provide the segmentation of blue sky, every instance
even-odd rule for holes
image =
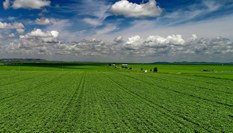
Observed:
[[[218,60],[224,62],[232,61],[233,47],[230,43],[233,39],[233,27],[231,23],[233,22],[233,0],[165,0],[32,0],[2,0],[2,6],[0,6],[0,47],[2,51],[0,55],[4,57],[44,58],[54,60],[103,61],[107,61],[112,60],[119,61],[140,62],[142,59],[144,62],[157,61],[197,61],[195,60],[209,61]],[[34,42],[34,45],[28,43],[31,41]]]

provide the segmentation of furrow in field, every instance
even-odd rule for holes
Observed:
[[[196,83],[194,83],[198,85],[194,85],[190,83],[180,82],[181,81],[176,81],[173,79],[169,80],[171,79],[158,77],[156,79],[157,81],[162,83],[165,82],[168,84],[173,84],[180,87],[180,88],[184,88],[181,92],[179,89],[175,90],[178,93],[184,93],[182,94],[186,95],[200,99],[210,102],[217,103],[217,104],[226,106],[232,108],[233,106],[233,98],[232,100],[233,94],[229,92],[222,92],[217,90],[211,89],[214,87],[208,86],[210,88],[204,87],[203,88],[200,84]],[[172,89],[171,89],[171,90],[175,91]]]
[[[156,110],[163,114],[163,115],[167,117],[168,120],[173,121],[175,122],[172,124],[178,124],[182,125],[182,128],[185,128],[185,126],[192,127],[194,124],[196,129],[200,128],[198,127],[201,126],[197,123],[190,120],[183,116],[181,116],[177,117],[177,115],[171,114],[171,110],[170,110],[167,108],[166,108],[158,103],[155,103],[148,99],[143,96],[140,96],[143,94],[134,91],[134,89],[137,89],[135,88],[130,88],[123,86],[116,81],[116,77],[113,79],[111,78],[113,82],[114,82],[127,93],[137,98],[138,99],[142,100],[145,103],[152,108],[156,108]],[[124,78],[117,78],[118,79],[126,79]],[[191,124],[191,125],[189,124],[190,122]],[[200,130],[201,130],[203,129],[198,129]],[[130,83],[129,81],[128,83]]]
[[[225,81],[226,80],[221,80],[221,82],[217,82],[216,84],[215,80],[211,79],[211,81],[208,81],[208,78],[204,79],[205,78],[196,78],[198,77],[193,78],[193,76],[185,77],[185,75],[180,76],[182,75],[168,74],[159,74],[159,76],[151,75],[152,77],[159,78],[168,79],[169,77],[169,81],[172,81],[185,84],[186,85],[197,87],[199,87],[203,89],[211,90],[216,91],[222,93],[233,94],[233,89],[231,89],[233,85],[233,82]],[[195,84],[192,83],[196,82],[195,83]]]
[[[44,98],[48,100],[48,101],[51,100],[53,105],[52,107],[48,107],[47,111],[48,112],[41,116],[43,116],[43,122],[40,123],[45,126],[38,128],[35,124],[35,129],[37,129],[39,131],[46,130],[44,131],[55,132],[60,131],[65,129],[58,129],[58,127],[60,123],[61,117],[65,117],[63,113],[64,113],[64,111],[67,107],[67,105],[74,94],[77,88],[76,81],[80,81],[80,76],[82,74],[77,73],[78,76],[77,77],[75,73],[67,73],[58,80],[60,81],[57,81],[57,85],[52,88],[51,86],[50,89],[49,93],[45,94],[48,96]],[[51,96],[52,98],[52,99],[50,98]]]
[[[83,122],[81,128],[76,128],[81,132],[86,132],[99,131],[96,127],[96,125],[101,125],[100,130],[107,131],[117,132],[132,131],[155,131],[156,127],[158,128],[157,124],[153,123],[152,118],[154,112],[149,114],[144,111],[140,110],[137,104],[135,104],[135,99],[128,101],[128,96],[124,98],[120,96],[126,93],[121,91],[121,94],[118,94],[119,90],[115,89],[116,85],[112,83],[112,81],[106,79],[106,77],[97,75],[90,74],[86,80],[85,89],[84,104],[86,108],[82,109],[82,114],[80,118]],[[102,111],[96,113],[96,108],[100,108],[100,106]],[[98,94],[98,97],[92,97],[96,94]],[[98,104],[94,101],[101,101]],[[128,108],[123,110],[122,111],[122,107]],[[163,124],[159,124],[164,127],[164,122]],[[141,102],[141,106],[145,104]],[[96,121],[100,119],[103,121]],[[95,79],[99,80],[95,82]],[[101,119],[105,118],[104,121]],[[95,91],[95,93],[91,91]],[[101,112],[105,114],[101,114]]]
[[[58,75],[54,76],[52,76],[46,75],[48,76],[43,76],[43,78],[39,78],[34,80],[35,81],[33,81],[22,83],[26,86],[21,86],[17,88],[15,93],[11,93],[14,94],[9,96],[10,97],[3,97],[3,101],[2,99],[1,104],[2,104],[6,105],[11,103],[18,102],[16,101],[20,98],[18,97],[22,97],[23,98],[28,92],[30,95],[30,91],[32,91],[33,93],[34,90],[37,91],[42,88],[46,86],[47,86],[53,82],[57,82],[55,81],[60,78],[61,75],[57,76]],[[10,107],[14,107],[12,106],[8,106],[8,108]],[[23,93],[18,93],[20,92],[25,92]]]
[[[224,106],[231,108],[233,107],[232,103],[231,105],[233,99],[231,94],[213,92],[212,90],[210,91],[197,87],[195,87],[191,85],[188,86],[183,84],[184,83],[177,82],[173,82],[171,78],[171,82],[169,79],[163,79],[158,76],[159,77],[155,78],[153,76],[153,79],[149,78],[147,78],[151,76],[147,76],[145,77],[149,80],[140,80],[137,78],[128,75],[124,75],[126,76],[133,79],[141,81],[151,85],[155,85],[161,88],[172,91],[176,93],[180,93],[180,94],[189,96],[195,98],[203,100],[209,102]],[[136,75],[139,76],[143,76],[141,75]],[[153,80],[152,82],[150,81]],[[168,86],[171,85],[173,86]],[[174,88],[175,86],[175,90]],[[213,99],[215,100],[212,100]]]
[[[153,107],[145,105],[144,101],[143,101],[140,99],[138,99],[131,95],[129,95],[120,89],[116,91],[118,91],[119,94],[119,90],[123,92],[122,95],[117,95],[119,100],[120,98],[122,101],[122,102],[126,101],[127,98],[132,97],[130,101],[131,102],[126,103],[127,108],[121,115],[127,119],[123,121],[129,121],[130,125],[136,129],[136,132],[148,131],[153,132],[157,131],[160,132],[166,131],[169,128],[173,128],[175,132],[176,128],[177,129],[175,125],[178,125],[178,128],[180,128],[183,126],[179,126],[179,122],[178,124],[174,122],[174,123],[170,125],[167,123],[171,123],[173,120],[169,118],[164,117],[164,112],[159,111]],[[146,128],[141,128],[140,126],[144,126]],[[128,113],[131,115],[126,115]],[[125,97],[121,96],[124,95],[125,95]]]
[[[208,75],[208,76],[197,74],[192,74],[192,76],[199,78],[203,77],[204,78],[208,78],[221,81],[221,80],[225,80],[229,82],[232,82],[233,80],[233,79],[220,77],[216,77]]]
[[[1,73],[0,78],[0,82],[4,81],[5,80],[11,78],[9,79],[15,78],[19,76],[22,76],[18,74],[20,73],[16,72],[8,72],[4,74]]]
[[[57,81],[61,80],[60,79],[60,75],[57,75],[57,76],[56,80],[51,81],[50,83],[45,86],[40,87],[36,89],[35,89],[29,93],[21,95],[18,96],[16,100],[18,100],[7,104],[11,104],[13,103],[8,110],[2,110],[1,116],[3,124],[4,122],[4,127],[8,127],[8,131],[12,131],[12,128],[15,132],[17,128],[20,131],[25,130],[25,131],[30,129],[31,132],[33,128],[35,126],[40,126],[35,124],[37,124],[43,120],[43,117],[49,117],[43,114],[49,114],[51,110],[49,105],[54,103],[48,102],[46,101],[51,99],[50,98],[45,96],[47,96],[51,91],[54,91],[54,87],[58,86],[57,85]],[[14,126],[9,127],[9,123],[14,123]],[[20,112],[16,111],[20,109]],[[55,102],[60,102],[58,101],[52,101]]]
[[[135,97],[136,97],[141,100],[145,102],[143,103],[145,103],[152,108],[156,108],[162,115],[167,116],[167,119],[171,119],[169,120],[174,121],[173,125],[174,124],[180,123],[179,124],[183,126],[178,128],[181,128],[179,129],[186,127],[184,126],[188,126],[190,127],[190,125],[189,125],[185,122],[182,121],[184,120],[196,125],[198,124],[194,123],[183,117],[181,117],[183,120],[180,120],[173,116],[171,115],[173,114],[168,113],[172,110],[169,110],[158,104],[155,104],[150,101],[149,101],[145,98],[140,95],[137,95],[139,94],[132,92],[134,91],[130,91],[126,88],[120,85],[122,89],[123,88],[125,91],[126,89],[128,93]]]
[[[96,110],[92,109],[94,108],[92,107],[97,105],[93,105],[94,100],[95,100],[91,94],[91,88],[88,86],[90,83],[88,79],[88,73],[84,73],[86,74],[85,81],[86,82],[82,85],[86,87],[84,88],[83,89],[83,99],[81,104],[82,108],[80,109],[80,113],[79,122],[80,123],[76,124],[75,132],[95,132],[97,130],[96,127],[98,123],[95,123],[93,122],[97,120],[95,118],[97,114],[96,112],[95,114]]]
[[[227,79],[218,79],[206,76],[202,76],[187,74],[173,74],[171,73],[167,74],[159,73],[157,74],[161,75],[169,77],[169,76],[174,78],[174,77],[186,80],[192,81],[196,81],[209,84],[219,86],[229,86],[227,85],[232,86],[233,84],[233,82],[229,82],[229,80]]]
[[[81,81],[80,82],[78,89],[79,89],[79,93],[75,100],[73,100],[73,105],[75,108],[75,112],[72,112],[72,118],[71,118],[69,123],[72,123],[71,128],[70,126],[68,130],[71,130],[69,131],[74,132],[77,128],[77,126],[82,125],[79,122],[83,123],[82,122],[80,118],[84,113],[82,111],[84,107],[85,109],[85,105],[83,103],[85,94],[84,90],[85,90],[84,86],[85,88],[86,73],[84,73],[84,74]]]
[[[185,106],[184,111],[188,111],[190,109],[191,112],[195,111],[197,108],[194,106],[191,105],[196,104],[199,106],[201,106],[201,108],[199,107],[200,109],[203,108],[203,111],[206,111],[201,113],[205,113],[207,114],[203,116],[208,116],[210,114],[207,112],[212,111],[213,111],[213,114],[210,115],[213,116],[211,119],[217,117],[219,118],[217,120],[213,119],[213,121],[209,121],[213,124],[211,125],[217,125],[221,127],[220,123],[214,121],[218,121],[220,122],[224,121],[228,121],[230,122],[229,124],[230,126],[231,120],[225,116],[223,115],[224,114],[227,115],[229,112],[231,115],[231,111],[230,110],[226,110],[226,108],[220,107],[216,107],[215,105],[214,109],[215,108],[218,110],[213,110],[214,105],[207,103],[201,103],[198,101],[203,99],[199,99],[195,98],[196,99],[194,103],[192,103],[193,100],[184,95],[185,96],[184,98],[179,96],[175,100],[173,97],[174,101],[170,101],[171,102],[177,102],[175,101],[181,99],[182,99],[186,100],[180,103],[175,104],[175,103],[170,107],[169,108],[179,109],[179,107],[180,105],[182,107],[181,104],[182,104]],[[163,91],[167,92],[172,91],[170,89],[170,88],[165,87],[162,85],[168,86],[166,85],[168,84],[159,82],[156,84],[152,84],[148,81],[152,79],[150,79],[140,76],[140,80],[135,74],[133,78],[131,75],[131,78],[145,84],[146,83],[152,86],[155,86],[155,88],[159,87],[161,91]],[[203,120],[205,119],[200,119],[202,121],[199,121],[200,123],[201,122],[203,121],[207,123],[202,125],[209,125],[208,119],[210,119],[210,118],[206,117],[205,117],[206,121]],[[198,117],[195,116],[195,114],[189,114],[189,112],[187,112],[187,117],[194,115],[194,116],[195,117],[190,119],[194,120],[198,118]],[[177,93],[178,92],[174,89],[173,88],[172,92],[176,92],[174,93],[167,93],[170,94],[174,95],[176,94],[175,93],[180,94],[182,95],[182,93]],[[216,127],[212,126],[209,128],[212,128],[220,130],[221,129]],[[169,103],[169,101],[166,102],[164,102],[165,105]],[[198,113],[197,116],[201,112],[196,112]],[[221,115],[222,115],[225,117],[221,117]],[[179,105],[177,108],[176,105]],[[180,115],[179,113],[176,115]],[[221,128],[225,128],[227,127],[223,127]],[[175,86],[177,87],[178,86],[174,85]],[[138,94],[140,94],[139,91]],[[152,96],[151,96],[152,98],[154,97]],[[190,101],[188,100],[189,98],[190,100]],[[224,110],[224,111],[222,110],[223,108]],[[197,122],[198,122],[198,120],[196,120]],[[177,96],[173,96],[175,97]],[[185,103],[181,103],[183,102]],[[138,78],[135,78],[136,77]],[[206,108],[207,107],[209,108]],[[194,111],[191,111],[192,110]]]
[[[39,73],[31,74],[33,73],[27,73],[29,74],[24,74],[20,76],[15,77],[17,78],[11,77],[10,77],[6,79],[4,79],[5,81],[0,82],[0,90],[6,86],[15,84],[23,82],[29,80],[34,79],[38,76],[44,75],[46,74],[40,74],[42,73],[37,74]],[[21,72],[20,74],[22,74]]]
[[[83,107],[82,104],[84,93],[85,72],[82,77],[79,81],[76,80],[75,82],[76,86],[75,85],[75,90],[67,103],[64,107],[62,112],[60,116],[59,115],[56,123],[57,123],[56,127],[54,128],[54,132],[74,132],[78,123],[81,122],[79,118],[81,114],[81,112],[80,112]],[[80,83],[77,83],[78,81]]]
[[[103,111],[95,91],[90,85],[89,74],[86,75],[85,90],[85,94],[84,98],[86,102],[85,103],[84,101],[85,109],[84,111],[86,115],[83,117],[85,117],[85,121],[82,122],[85,122],[84,127],[81,129],[76,128],[76,131],[89,132],[102,132],[106,131],[103,122],[107,120],[104,119]],[[81,116],[80,119],[82,119]],[[89,101],[86,101],[87,100]],[[86,118],[87,117],[89,118]]]
[[[100,82],[105,82],[105,84],[99,84],[102,86],[97,87],[98,89],[105,88],[110,88],[108,89],[102,89],[104,93],[102,97],[104,97],[103,102],[107,102],[109,104],[105,104],[102,106],[106,108],[111,106],[111,110],[116,113],[113,118],[118,118],[116,124],[115,122],[116,125],[120,124],[122,126],[116,126],[113,131],[114,132],[119,132],[122,130],[124,131],[125,130],[137,132],[148,131],[162,131],[159,127],[163,125],[162,124],[158,125],[158,120],[154,120],[157,118],[156,117],[152,118],[154,116],[151,114],[149,114],[142,109],[137,106],[141,106],[142,102],[138,103],[134,101],[137,99],[133,99],[128,95],[124,92],[119,90],[115,88],[119,86],[116,86],[110,79],[106,79],[106,77],[104,76],[99,76],[98,78]],[[117,127],[120,127],[120,131],[119,131]],[[156,123],[153,121],[157,121]]]
[[[102,109],[101,103],[99,101],[99,97],[96,97],[96,89],[99,91],[98,87],[97,88],[96,85],[98,86],[94,80],[93,82],[92,79],[92,75],[88,73],[87,72],[85,83],[85,89],[84,91],[85,95],[83,96],[83,100],[84,99],[82,103],[84,107],[81,111],[80,122],[76,128],[76,132],[98,132],[102,131],[103,132],[107,130],[107,131],[111,131],[112,127],[108,125],[110,125],[111,125],[111,121],[108,121],[108,119],[105,119],[105,111],[103,110]],[[107,125],[104,124],[107,123],[109,124]],[[96,87],[93,88],[93,85]]]
[[[120,96],[119,98],[119,94],[115,93],[114,92],[116,86],[111,85],[111,82],[110,82],[101,76],[98,76],[98,81],[103,84],[94,84],[97,86],[98,90],[103,90],[101,98],[102,103],[104,103],[103,106],[105,108],[105,112],[108,114],[110,119],[109,122],[112,123],[112,132],[117,132],[132,131],[139,132],[143,130],[139,128],[145,125],[144,128],[146,128],[146,125],[144,119],[142,119],[142,115],[137,114],[128,103],[127,104],[124,98],[123,100]],[[127,109],[123,110],[121,109],[125,107],[127,107]],[[134,124],[139,123],[140,123],[140,127],[138,124],[137,126]],[[134,118],[134,121],[130,120]],[[149,129],[151,127],[148,127],[148,131]],[[113,89],[108,89],[108,88],[112,88]],[[110,106],[110,110],[108,109]],[[110,116],[113,115],[113,117]]]
[[[24,72],[16,72],[22,77],[12,78],[12,82],[15,81],[18,83],[0,86],[0,132],[170,132],[233,132],[232,126],[233,122],[232,115],[233,117],[232,104],[231,93],[227,94],[230,90],[218,88],[219,85],[210,84],[209,87],[207,82],[198,81],[195,77],[191,77],[196,84],[185,77],[162,74],[156,74],[156,76],[149,74],[109,72],[79,72],[75,71],[57,72],[48,72],[27,72],[24,76]],[[31,78],[30,79],[18,82],[21,79]],[[226,83],[213,79],[221,83]],[[10,82],[5,79],[5,83]],[[227,84],[223,87],[229,87]],[[10,76],[14,77],[14,73]]]
[[[2,87],[5,89],[1,89],[0,92],[1,92],[0,97],[1,95],[0,101],[2,102],[8,99],[8,100],[12,100],[10,99],[15,96],[20,95],[29,91],[33,89],[33,88],[36,89],[36,88],[41,86],[42,85],[43,87],[43,84],[49,83],[52,79],[50,81],[49,77],[47,80],[46,78],[48,77],[48,73],[44,73],[34,78],[29,79],[19,83],[13,84],[6,86]],[[50,77],[52,77],[51,75]]]

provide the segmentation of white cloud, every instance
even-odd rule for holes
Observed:
[[[51,36],[51,34],[50,33],[46,33],[44,32],[40,29],[35,29],[35,30],[27,34],[30,36],[37,37],[44,37]]]
[[[130,37],[129,37],[127,41],[126,40],[126,45],[132,47],[133,48],[137,48],[142,45],[143,45],[143,39],[138,35]]]
[[[98,26],[102,25],[102,22],[100,20],[96,19],[88,18],[84,18],[83,20],[84,22],[93,26]]]
[[[4,9],[8,9],[10,5],[10,0],[5,0],[3,3],[3,7]]]
[[[138,18],[147,17],[153,17],[160,16],[162,12],[162,10],[157,4],[155,0],[149,0],[149,2],[144,4],[140,4],[132,3],[127,0],[121,0],[112,5],[111,10],[114,14],[119,15],[123,15],[127,17],[134,17]]]
[[[233,49],[233,42],[229,39],[220,37],[209,39],[200,38],[196,38],[198,35],[194,35],[189,38],[195,37],[195,40],[183,39],[181,35],[170,35],[166,37],[156,35],[152,35],[147,37],[142,37],[138,35],[130,37],[123,39],[123,37],[118,37],[110,41],[101,40],[93,39],[88,39],[80,41],[72,42],[61,42],[56,39],[58,32],[54,31],[50,31],[44,32],[39,29],[37,29],[25,35],[20,37],[20,42],[9,43],[8,45],[4,45],[0,46],[2,51],[6,51],[9,53],[19,53],[28,57],[39,55],[47,55],[56,59],[57,56],[62,57],[71,57],[75,60],[83,59],[90,60],[102,61],[105,59],[109,61],[148,62],[157,60],[168,61],[184,61],[184,59],[190,61],[216,61],[218,58],[218,61],[232,61]]]
[[[182,37],[182,35],[172,35],[170,36],[169,36],[166,38],[167,42],[168,42],[175,45],[182,45],[186,42],[185,41]]]
[[[45,32],[40,29],[36,29],[32,31],[31,32],[24,35],[20,35],[19,40],[18,40],[14,42],[11,38],[11,42],[9,44],[2,47],[7,53],[18,53],[30,56],[41,54],[44,55],[49,55],[54,52],[55,49],[59,44],[57,40],[57,38],[59,34],[59,32],[55,31],[47,31]],[[9,37],[12,36],[13,38],[13,34],[10,34]],[[57,46],[53,46],[53,44],[55,45]]]
[[[4,23],[0,22],[0,29],[17,29],[15,30],[19,33],[23,33],[24,32],[24,28],[25,28],[23,24],[21,23]]]
[[[148,44],[152,46],[153,45],[167,44],[168,44],[168,40],[166,38],[159,36],[149,36],[149,38],[148,36],[146,40],[147,44]]]
[[[59,36],[59,32],[57,31],[52,31],[50,32],[54,38],[57,38]]]
[[[44,32],[40,29],[36,29],[34,30],[26,35],[26,36],[31,37],[43,37],[41,38],[46,37],[50,37],[57,38],[59,34],[59,32],[55,31],[50,31]]]
[[[24,28],[24,25],[21,23],[4,23],[0,22],[0,28],[5,29],[3,28],[10,29],[15,29]]]
[[[16,9],[22,8],[31,9],[41,9],[41,8],[46,6],[50,6],[50,2],[51,4],[50,0],[15,0],[13,4],[13,8]]]
[[[41,25],[47,25],[51,24],[50,20],[46,18],[38,18],[37,20],[36,18],[36,22],[35,20],[36,24]]]
[[[142,49],[149,46],[150,47],[159,47],[176,46],[183,45],[185,44],[185,40],[183,39],[181,35],[170,35],[166,37],[158,36],[152,36],[154,35],[149,36],[145,39],[144,39],[138,35],[130,37],[129,37],[125,44],[127,45],[124,45],[128,48],[135,49]]]

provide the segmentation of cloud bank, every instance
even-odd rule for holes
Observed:
[[[108,61],[133,61],[135,58],[135,62],[147,62],[165,59],[169,61],[169,59],[176,60],[190,59],[191,60],[200,59],[196,61],[202,60],[204,56],[206,61],[232,61],[233,49],[233,42],[226,38],[218,37],[210,39],[204,38],[199,38],[194,34],[190,37],[186,39],[183,38],[182,35],[177,34],[171,35],[165,37],[156,35],[151,35],[147,37],[142,37],[138,35],[132,36],[125,39],[121,36],[117,37],[110,41],[101,40],[93,39],[87,39],[75,42],[63,42],[58,40],[59,32],[55,31],[43,31],[40,29],[36,29],[31,32],[20,36],[18,42],[10,43],[7,45],[0,45],[1,53],[3,52],[14,55],[15,54],[25,55],[27,57],[32,57],[35,55],[52,56],[55,60],[57,56],[69,57],[73,57],[69,60],[81,60],[85,58],[89,57],[90,61],[101,61],[94,58],[100,57]],[[227,54],[229,58],[224,58]]]

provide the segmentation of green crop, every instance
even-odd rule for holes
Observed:
[[[131,64],[132,70],[112,67],[113,66],[101,65],[91,65],[54,67],[48,66],[19,66],[4,66],[0,66],[0,132],[168,132],[224,132],[229,133],[233,132],[233,89],[232,66],[189,65],[170,65],[170,71],[167,65],[135,65]],[[158,67],[158,73],[149,72],[147,73],[140,71],[140,68],[148,69]],[[202,69],[213,69],[213,72],[203,72]]]

